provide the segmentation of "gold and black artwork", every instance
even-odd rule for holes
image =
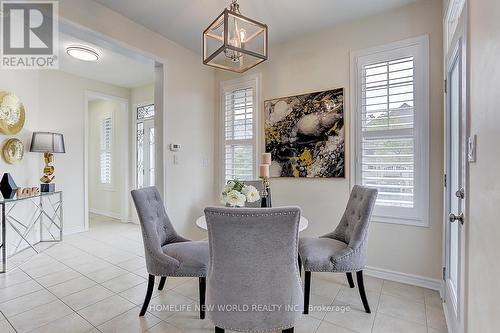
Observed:
[[[264,102],[265,116],[265,136],[266,152],[271,153],[272,159],[270,177],[296,177],[319,178],[345,177],[344,123],[344,88],[335,89],[269,100]]]

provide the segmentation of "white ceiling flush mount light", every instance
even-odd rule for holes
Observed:
[[[235,72],[242,73],[268,59],[268,26],[244,16],[240,14],[239,5],[236,0],[232,0],[230,7],[225,9],[203,33],[203,63],[210,66]]]
[[[89,61],[91,62],[99,60],[99,56],[98,52],[93,49],[89,47],[83,46],[70,46],[66,48],[66,53],[72,57],[79,60],[85,61]]]

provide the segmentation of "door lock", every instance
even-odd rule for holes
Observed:
[[[460,221],[460,222],[463,226],[464,222],[464,216],[463,212],[458,215],[456,215],[452,213],[450,213],[448,217],[449,217],[449,222],[454,223],[456,221]]]
[[[465,195],[464,194],[464,188],[459,188],[461,189],[457,190],[455,194],[457,198],[462,199],[464,199]]]

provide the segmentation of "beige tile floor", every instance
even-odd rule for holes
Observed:
[[[9,273],[0,274],[0,332],[72,332],[170,332],[213,332],[213,327],[208,320],[199,320],[196,311],[171,312],[152,309],[142,318],[137,317],[146,289],[146,274],[140,230],[137,225],[123,224],[108,218],[92,216],[90,231],[64,237],[64,242],[46,247],[42,253],[36,255],[26,250],[8,261]],[[300,333],[371,332],[376,333],[443,333],[447,331],[439,294],[434,291],[366,276],[366,287],[373,314],[365,314],[357,290],[348,288],[343,274],[313,274],[311,304],[330,306],[331,312],[319,307],[298,321],[295,332]],[[169,278],[164,291],[154,291],[151,305],[165,304],[186,306],[196,304],[198,300],[198,287],[196,279],[182,278]]]

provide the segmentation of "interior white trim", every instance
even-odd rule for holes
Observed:
[[[444,48],[445,46],[444,52],[445,56],[448,53],[450,45],[458,25],[458,22],[465,4],[467,0],[450,0],[448,4],[444,18]]]
[[[86,231],[84,227],[82,226],[74,226],[76,227],[66,228],[63,231],[63,236],[72,234],[84,232]]]
[[[120,214],[118,214],[114,212],[102,210],[97,209],[93,208],[89,208],[89,212],[95,214],[120,220],[121,218]]]
[[[381,268],[366,266],[364,271],[366,275],[383,279],[398,282],[421,287],[429,289],[439,291],[442,295],[442,281],[440,280],[411,274],[389,270]]]

